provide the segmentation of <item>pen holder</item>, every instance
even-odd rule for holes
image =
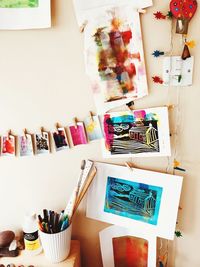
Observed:
[[[71,238],[72,224],[70,224],[70,226],[68,228],[61,232],[52,234],[45,233],[41,231],[39,232],[41,241],[45,256],[50,262],[54,263],[58,263],[63,261],[68,257],[70,250]]]

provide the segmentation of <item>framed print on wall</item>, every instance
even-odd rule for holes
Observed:
[[[128,228],[133,228],[137,230],[143,229],[144,232],[168,239],[173,239],[176,223],[177,215],[182,184],[182,177],[178,176],[143,170],[139,169],[135,169],[132,171],[126,167],[96,162],[95,166],[97,169],[97,173],[88,192],[86,217]]]
[[[156,267],[156,236],[151,235],[147,232],[143,231],[143,229],[137,229],[133,228],[129,229],[115,225],[103,229],[99,234],[102,259],[103,263],[103,267],[119,267],[123,266],[130,267]]]
[[[0,30],[19,30],[28,29],[47,28],[51,27],[51,7],[50,0],[0,0]]]

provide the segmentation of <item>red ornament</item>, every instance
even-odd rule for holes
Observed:
[[[152,77],[154,83],[158,83],[163,84],[163,80],[158,76],[153,76],[155,77]]]
[[[156,19],[161,20],[159,19],[164,19],[162,20],[166,19],[166,14],[165,16],[162,12],[158,11],[155,13],[153,13]]]
[[[190,20],[194,15],[197,9],[197,1],[195,0],[172,0],[170,3],[170,10],[175,18],[179,19],[188,19]]]

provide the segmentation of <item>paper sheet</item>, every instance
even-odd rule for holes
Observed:
[[[97,168],[97,173],[88,192],[86,216],[90,218],[113,224],[131,229],[135,229],[135,231],[146,233],[160,237],[173,240],[175,230],[183,177],[155,172],[138,169],[133,169],[133,171],[125,167],[101,163],[95,163],[95,167]],[[110,184],[109,182],[109,178],[113,178]]]

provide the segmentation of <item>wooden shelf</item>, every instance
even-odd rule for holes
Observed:
[[[43,253],[39,254],[40,255],[33,256],[27,255],[25,251],[21,251],[23,252],[17,257],[13,258],[4,257],[6,258],[0,258],[0,263],[5,265],[12,263],[16,265],[16,267],[19,265],[23,265],[26,267],[29,265],[34,265],[34,267],[81,267],[80,258],[80,242],[76,240],[72,240],[71,243],[71,247],[70,254],[66,260],[60,263],[56,264],[49,263],[47,259],[45,257]]]

